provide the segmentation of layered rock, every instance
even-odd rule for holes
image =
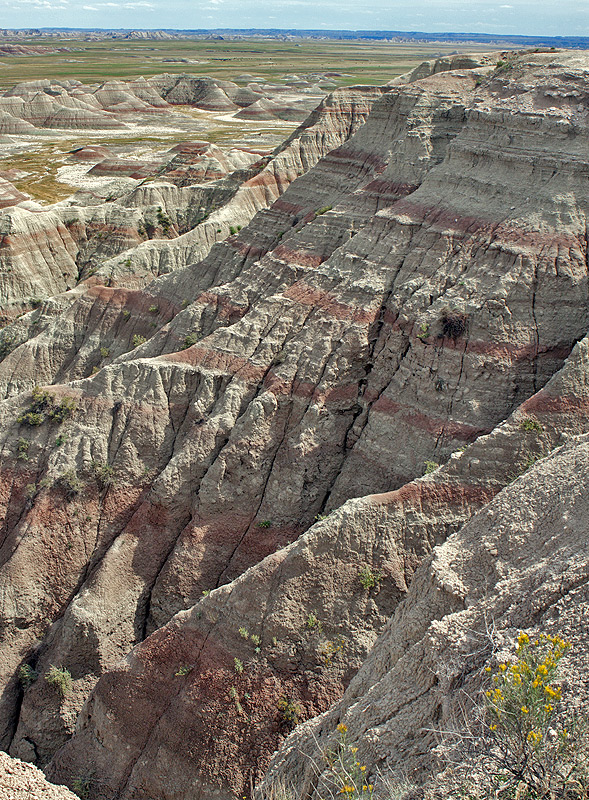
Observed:
[[[229,799],[258,777],[294,718],[322,713],[344,691],[385,621],[410,586],[414,599],[394,612],[420,604],[414,570],[432,549],[479,511],[468,534],[494,496],[513,498],[519,484],[502,489],[537,457],[558,444],[563,433],[586,432],[587,290],[584,175],[586,170],[587,122],[583,104],[588,69],[583,57],[539,54],[524,57],[481,83],[480,70],[446,71],[389,91],[376,101],[366,124],[331,98],[261,171],[238,189],[245,203],[280,195],[279,161],[306,167],[305,140],[332,149],[292,184],[239,234],[212,248],[207,257],[159,278],[143,291],[94,286],[37,317],[46,330],[14,350],[1,364],[7,393],[26,387],[35,366],[52,396],[23,394],[0,403],[2,446],[0,480],[6,520],[1,573],[4,621],[13,631],[3,647],[5,741],[14,753],[45,763],[54,755],[48,774],[65,781],[90,759],[101,773],[91,797],[188,797],[201,792]],[[44,678],[52,665],[70,669],[73,688],[62,697]],[[289,744],[273,775],[303,775]],[[40,674],[21,699],[15,676],[24,662]],[[512,574],[519,556],[515,542],[508,558]],[[381,576],[363,587],[361,569]],[[367,101],[358,91],[349,95],[360,110]],[[23,319],[19,333],[27,337],[34,320]],[[421,479],[420,474],[447,460],[448,465]],[[577,456],[567,449],[562,475]],[[444,614],[459,608],[452,593]],[[438,608],[427,591],[422,605]],[[474,550],[469,575],[479,568]],[[526,531],[541,530],[532,517]]]

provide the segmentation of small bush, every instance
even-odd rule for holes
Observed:
[[[369,590],[375,587],[379,589],[380,582],[382,578],[382,573],[373,571],[370,566],[366,566],[361,568],[358,574],[359,582],[363,589]]]
[[[24,460],[28,460],[28,452],[30,445],[30,441],[26,439],[21,437],[18,441],[17,448],[17,455],[18,459]]]
[[[38,676],[37,671],[32,668],[29,664],[23,664],[20,668],[18,673],[19,681],[25,690],[33,683],[37,680]]]
[[[229,691],[230,698],[234,701],[236,709],[239,714],[243,713],[243,708],[240,702],[238,693],[236,687],[232,686]]]
[[[523,631],[517,639],[517,659],[500,663],[495,671],[489,666],[485,670],[493,674],[491,688],[485,692],[483,729],[481,748],[485,756],[488,778],[501,786],[501,796],[507,798],[528,798],[532,800],[563,798],[574,800],[587,797],[589,788],[589,733],[586,720],[573,713],[562,701],[562,688],[555,682],[560,661],[570,648],[570,644],[558,636],[541,634],[533,640]]]
[[[68,499],[72,499],[79,494],[83,487],[82,483],[72,468],[60,476],[58,480],[59,485],[65,490],[67,500]]]
[[[105,489],[115,484],[116,480],[114,473],[114,467],[106,463],[102,463],[93,461],[91,466],[98,484],[101,489]]]
[[[240,627],[239,629],[239,633],[242,638],[246,640],[249,638],[249,634],[248,630],[244,627]]]
[[[278,701],[277,706],[281,714],[282,722],[286,724],[289,728],[294,728],[298,723],[301,712],[302,714],[302,709],[300,705],[290,698],[286,697],[281,697]]]
[[[341,722],[336,728],[340,738],[335,747],[329,748],[322,752],[322,758],[326,765],[327,780],[330,790],[329,795],[342,795],[353,800],[360,798],[371,798],[373,794],[373,785],[369,781],[366,765],[361,764],[357,757],[358,747],[351,744],[347,738],[348,727]]]
[[[186,336],[184,340],[182,349],[187,349],[197,343],[198,337],[196,333],[191,333]]]
[[[331,205],[327,205],[325,206],[320,208],[315,211],[315,216],[317,217],[326,213],[331,210],[332,210],[332,206]]]
[[[55,421],[62,422],[69,418],[71,418],[77,409],[77,403],[74,398],[66,396],[60,402],[58,406],[48,411],[48,416]]]
[[[306,627],[310,630],[321,632],[322,630],[322,624],[317,616],[316,612],[313,611],[308,614],[306,622]]]
[[[145,337],[137,334],[133,336],[132,341],[132,347],[135,348],[143,344],[147,341]]]
[[[442,329],[442,336],[448,338],[455,340],[462,336],[466,331],[467,315],[455,312],[445,312],[442,317],[441,321]]]
[[[46,419],[44,414],[37,412],[30,411],[24,412],[18,417],[17,422],[21,424],[25,424],[31,426],[40,426]]]
[[[148,313],[156,314],[160,311],[159,310],[158,306],[154,305],[151,305],[148,310],[150,312]]]
[[[189,665],[185,665],[180,667],[179,668],[175,673],[175,676],[183,677],[189,674],[191,671],[193,667]]]
[[[67,669],[51,665],[48,671],[44,676],[47,683],[55,687],[64,698],[71,690],[73,686],[71,674]]]
[[[110,353],[109,348],[103,347],[101,347],[99,352],[100,352],[101,359],[102,358],[106,358],[108,357]]]
[[[529,432],[535,431],[538,432],[542,432],[544,429],[542,425],[536,420],[532,418],[526,418],[521,422],[519,427],[522,431]]]
[[[244,670],[244,666],[242,661],[236,657],[235,659],[234,657],[234,668],[237,673],[241,675],[242,674]]]
[[[78,795],[81,800],[86,800],[89,796],[93,781],[92,778],[86,777],[74,777],[71,785],[74,793]]]
[[[263,528],[268,528],[272,527],[272,522],[269,520],[265,520],[258,522],[258,527]]]
[[[430,460],[424,461],[424,475],[431,474],[439,468],[439,463]]]

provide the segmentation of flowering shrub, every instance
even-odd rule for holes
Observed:
[[[572,714],[566,712],[561,703],[562,690],[555,681],[560,661],[571,645],[559,637],[542,634],[532,641],[527,634],[520,632],[517,643],[517,660],[500,663],[492,678],[492,687],[486,692],[485,727],[485,743],[491,760],[499,770],[495,770],[495,776],[503,785],[502,796],[507,797],[542,799],[565,798],[589,798],[588,738],[586,730]],[[494,672],[488,666],[486,672]]]
[[[367,775],[367,767],[359,762],[356,756],[358,749],[347,741],[347,726],[341,722],[337,727],[339,735],[339,740],[336,747],[324,751],[323,758],[327,765],[327,777],[333,788],[333,795],[342,795],[353,800],[367,800],[372,797],[373,787]]]

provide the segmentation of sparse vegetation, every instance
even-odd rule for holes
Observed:
[[[359,570],[358,579],[362,588],[368,591],[373,588],[379,588],[382,577],[382,573],[373,571],[370,566],[366,565]]]
[[[466,778],[464,786],[467,796],[475,798],[499,798],[510,800],[585,800],[589,793],[589,730],[585,718],[562,701],[562,687],[556,682],[560,662],[571,646],[559,636],[542,634],[531,638],[524,631],[518,636],[515,660],[502,661],[495,669],[487,665],[486,671],[492,675],[490,688],[486,690],[481,705],[481,733],[476,743],[476,755],[482,760],[485,785],[471,788]]]
[[[23,664],[20,668],[18,673],[19,681],[25,690],[33,683],[37,680],[38,676],[38,672],[32,668],[29,664]]]
[[[101,347],[99,352],[102,359],[106,358],[110,355],[110,351],[109,348],[103,347]]]
[[[68,470],[60,476],[57,482],[65,491],[67,499],[72,499],[79,494],[83,487],[82,483],[73,469]]]
[[[467,320],[468,319],[467,315],[459,312],[445,311],[441,319],[442,337],[450,338],[455,340],[462,336],[466,332]]]
[[[249,639],[249,634],[248,630],[244,627],[240,627],[239,629],[239,633],[242,638],[246,640]]]
[[[72,779],[71,787],[74,793],[78,795],[82,800],[86,800],[89,796],[93,781],[92,778],[86,777],[76,777]]]
[[[28,460],[28,452],[30,445],[30,441],[22,437],[20,437],[17,444],[17,458],[21,460]]]
[[[239,658],[235,657],[234,660],[234,668],[237,673],[241,675],[244,671],[244,667],[243,663]]]
[[[196,333],[191,333],[186,336],[184,340],[182,349],[187,349],[197,343],[198,337]]]
[[[315,216],[317,217],[322,215],[326,213],[331,210],[332,210],[332,206],[331,205],[327,205],[325,206],[320,208],[315,211]]]
[[[193,668],[193,667],[189,665],[185,665],[180,667],[179,668],[175,673],[175,676],[182,677],[183,677],[189,674]]]
[[[420,329],[418,334],[418,338],[423,341],[429,336],[429,331],[430,327],[429,324],[424,322],[420,325]]]
[[[342,722],[337,727],[339,739],[335,747],[327,748],[321,753],[326,769],[329,795],[336,796],[342,795],[353,800],[357,798],[371,798],[373,794],[373,784],[369,782],[367,766],[360,762],[357,755],[358,747],[351,744],[347,738],[348,727]]]
[[[427,459],[424,463],[424,475],[430,474],[436,471],[440,467],[439,463]]]
[[[281,697],[278,701],[277,706],[281,714],[281,720],[291,729],[295,727],[298,723],[301,712],[302,714],[302,709],[300,705],[292,699],[288,697]]]
[[[55,687],[60,694],[64,697],[71,691],[73,685],[71,673],[67,669],[53,665],[52,664],[44,677],[47,683]]]
[[[272,522],[269,520],[265,520],[258,522],[258,527],[263,528],[268,528],[272,527]]]
[[[31,426],[39,426],[49,419],[60,423],[73,416],[77,408],[77,402],[73,397],[65,396],[57,405],[53,394],[36,386],[32,389],[32,397],[29,409],[21,414],[17,420],[20,424],[25,424]]]
[[[101,489],[105,489],[115,484],[116,480],[114,473],[114,467],[106,463],[92,461],[91,466],[98,484]]]
[[[243,713],[243,708],[240,702],[238,693],[236,687],[232,686],[229,691],[230,698],[234,701],[236,709],[239,714]]]
[[[320,632],[322,632],[322,624],[314,610],[308,614],[306,621],[306,627],[310,630]]]
[[[135,334],[132,339],[132,347],[135,348],[143,344],[147,341],[146,337],[136,334]]]
[[[542,432],[544,429],[542,425],[536,420],[532,418],[525,418],[520,424],[520,430],[527,432]]]

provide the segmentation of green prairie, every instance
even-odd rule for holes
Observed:
[[[147,77],[164,72],[197,74],[232,80],[244,72],[270,80],[275,80],[288,73],[338,72],[343,75],[332,79],[339,85],[362,84],[381,84],[414,67],[423,60],[454,52],[488,51],[494,48],[479,45],[435,44],[322,40],[304,40],[293,42],[259,39],[232,41],[204,41],[182,40],[160,41],[136,41],[106,40],[87,42],[77,39],[33,39],[30,44],[70,48],[70,52],[57,52],[41,56],[2,57],[0,68],[0,88],[7,88],[19,81],[43,78],[75,78],[87,84],[115,78]],[[188,61],[170,61],[166,59],[184,59]]]

